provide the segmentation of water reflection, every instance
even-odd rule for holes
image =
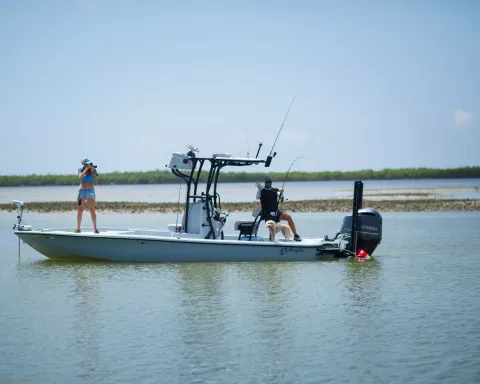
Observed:
[[[201,263],[199,264],[180,264],[177,270],[183,294],[178,316],[178,331],[182,338],[187,366],[192,367],[192,373],[209,375],[212,371],[237,369],[241,366],[253,364],[252,357],[242,340],[253,340],[253,349],[262,351],[263,363],[273,377],[282,380],[285,366],[277,364],[291,343],[293,337],[287,325],[289,314],[288,308],[290,300],[289,292],[291,287],[294,268],[292,263]],[[191,374],[185,371],[186,377]]]
[[[83,371],[79,376],[84,378],[88,378],[95,372],[100,361],[99,348],[99,341],[101,344],[101,335],[98,331],[98,313],[101,312],[101,291],[98,276],[98,265],[92,264],[86,264],[82,265],[77,265],[72,268],[74,284],[71,294],[67,297],[72,300],[75,313],[75,320],[72,325],[77,331],[72,339],[72,349],[76,351],[79,357],[78,361],[80,366]]]
[[[356,310],[360,307],[364,307],[370,309],[378,307],[378,302],[381,296],[381,292],[382,282],[380,277],[381,273],[382,265],[377,259],[373,258],[369,260],[358,260],[350,257],[345,264],[346,270],[345,281],[345,285],[350,307]]]
[[[97,369],[100,361],[99,346],[102,342],[101,334],[98,330],[99,320],[99,315],[102,311],[101,304],[102,293],[100,284],[103,265],[112,263],[102,263],[66,262],[47,260],[43,260],[33,263],[27,264],[30,272],[34,270],[35,274],[43,280],[50,280],[67,290],[63,299],[67,301],[69,309],[74,312],[66,314],[65,322],[69,325],[68,333],[65,337],[68,344],[68,350],[75,352],[75,372],[77,377],[87,378],[93,375]]]
[[[191,377],[192,372],[199,375],[205,374],[219,366],[220,361],[229,360],[228,355],[229,351],[227,339],[230,307],[226,299],[228,287],[228,277],[231,266],[224,263],[188,263],[179,264],[177,270],[177,281],[180,287],[179,297],[181,301],[176,315],[178,336],[182,342],[180,347],[184,360],[183,365],[189,368],[189,370],[183,370],[177,374],[183,378]]]
[[[250,310],[253,316],[249,325],[250,330],[249,337],[258,342],[256,346],[264,355],[262,362],[262,370],[265,377],[274,382],[283,382],[287,381],[288,371],[284,368],[291,363],[291,349],[294,343],[295,335],[295,322],[292,318],[291,308],[293,299],[291,295],[296,282],[295,263],[262,263],[260,267],[254,268],[242,269],[241,274],[249,284],[249,294],[251,298]]]

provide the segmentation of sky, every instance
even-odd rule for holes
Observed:
[[[259,141],[264,143],[259,157],[268,156],[294,95],[294,101],[274,149],[277,154],[269,171],[284,173],[298,156],[305,156],[293,165],[292,171],[342,171],[368,169],[427,167],[446,168],[480,165],[480,1],[388,1],[260,1],[220,1],[0,0],[0,175],[25,174],[76,174],[83,156],[93,159],[100,172],[164,170],[172,152],[188,152],[187,143],[199,148],[199,156],[208,157],[215,153],[230,153],[236,156],[255,156]],[[265,171],[259,165],[242,171]]]

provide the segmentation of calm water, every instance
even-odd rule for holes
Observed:
[[[480,179],[426,179],[422,180],[373,180],[364,182],[364,195],[396,192],[416,192],[433,194],[438,198],[463,198],[480,199]],[[181,187],[177,184],[162,184],[160,185],[101,185],[96,187],[97,199],[103,201],[165,202],[177,202],[179,197],[183,200],[186,186]],[[291,182],[285,182],[285,194],[288,199],[295,200],[338,198],[351,198],[353,191],[353,181]],[[12,199],[20,200],[25,202],[62,201],[75,201],[78,186],[74,186],[20,187],[6,187],[0,188],[0,203],[10,203]],[[218,185],[222,201],[236,202],[241,201],[254,201],[256,192],[255,183],[223,183]],[[276,186],[281,187],[284,180],[280,180]]]
[[[83,263],[51,262],[23,244],[20,259],[17,254],[17,240],[12,233],[15,214],[0,213],[0,383],[15,383],[285,383],[478,383],[480,379],[480,305],[478,299],[480,288],[480,212],[449,213],[384,213],[384,239],[374,260],[362,262],[344,260],[306,263],[189,263],[185,264]],[[294,214],[302,236],[333,235],[340,225],[342,214],[305,214]],[[175,215],[130,215],[100,214],[100,225],[160,227],[175,221]],[[75,214],[27,214],[25,219],[35,227],[74,226]],[[246,217],[244,213],[230,215],[229,224]]]

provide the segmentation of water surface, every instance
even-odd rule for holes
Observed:
[[[90,262],[92,263],[51,262],[23,244],[20,257],[17,253],[17,240],[12,233],[15,214],[0,213],[0,383],[133,383],[446,383],[476,383],[480,377],[480,311],[477,294],[480,289],[480,214],[476,212],[384,213],[384,239],[374,260],[363,262],[344,260],[323,262],[191,263],[179,264]],[[294,218],[302,236],[333,235],[340,225],[343,213],[296,213]],[[176,215],[136,214],[100,214],[100,226],[164,227],[176,219]],[[25,219],[35,227],[74,226],[75,214],[27,214]],[[245,219],[247,214],[238,213],[230,215],[228,224],[232,229],[234,220]]]

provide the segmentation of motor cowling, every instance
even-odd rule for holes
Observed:
[[[380,243],[382,238],[382,218],[379,212],[372,208],[364,208],[358,210],[357,227],[357,244],[356,249],[362,249],[370,255],[372,255],[374,251]],[[352,214],[344,217],[342,225],[339,234],[346,234],[351,236],[352,224]]]

